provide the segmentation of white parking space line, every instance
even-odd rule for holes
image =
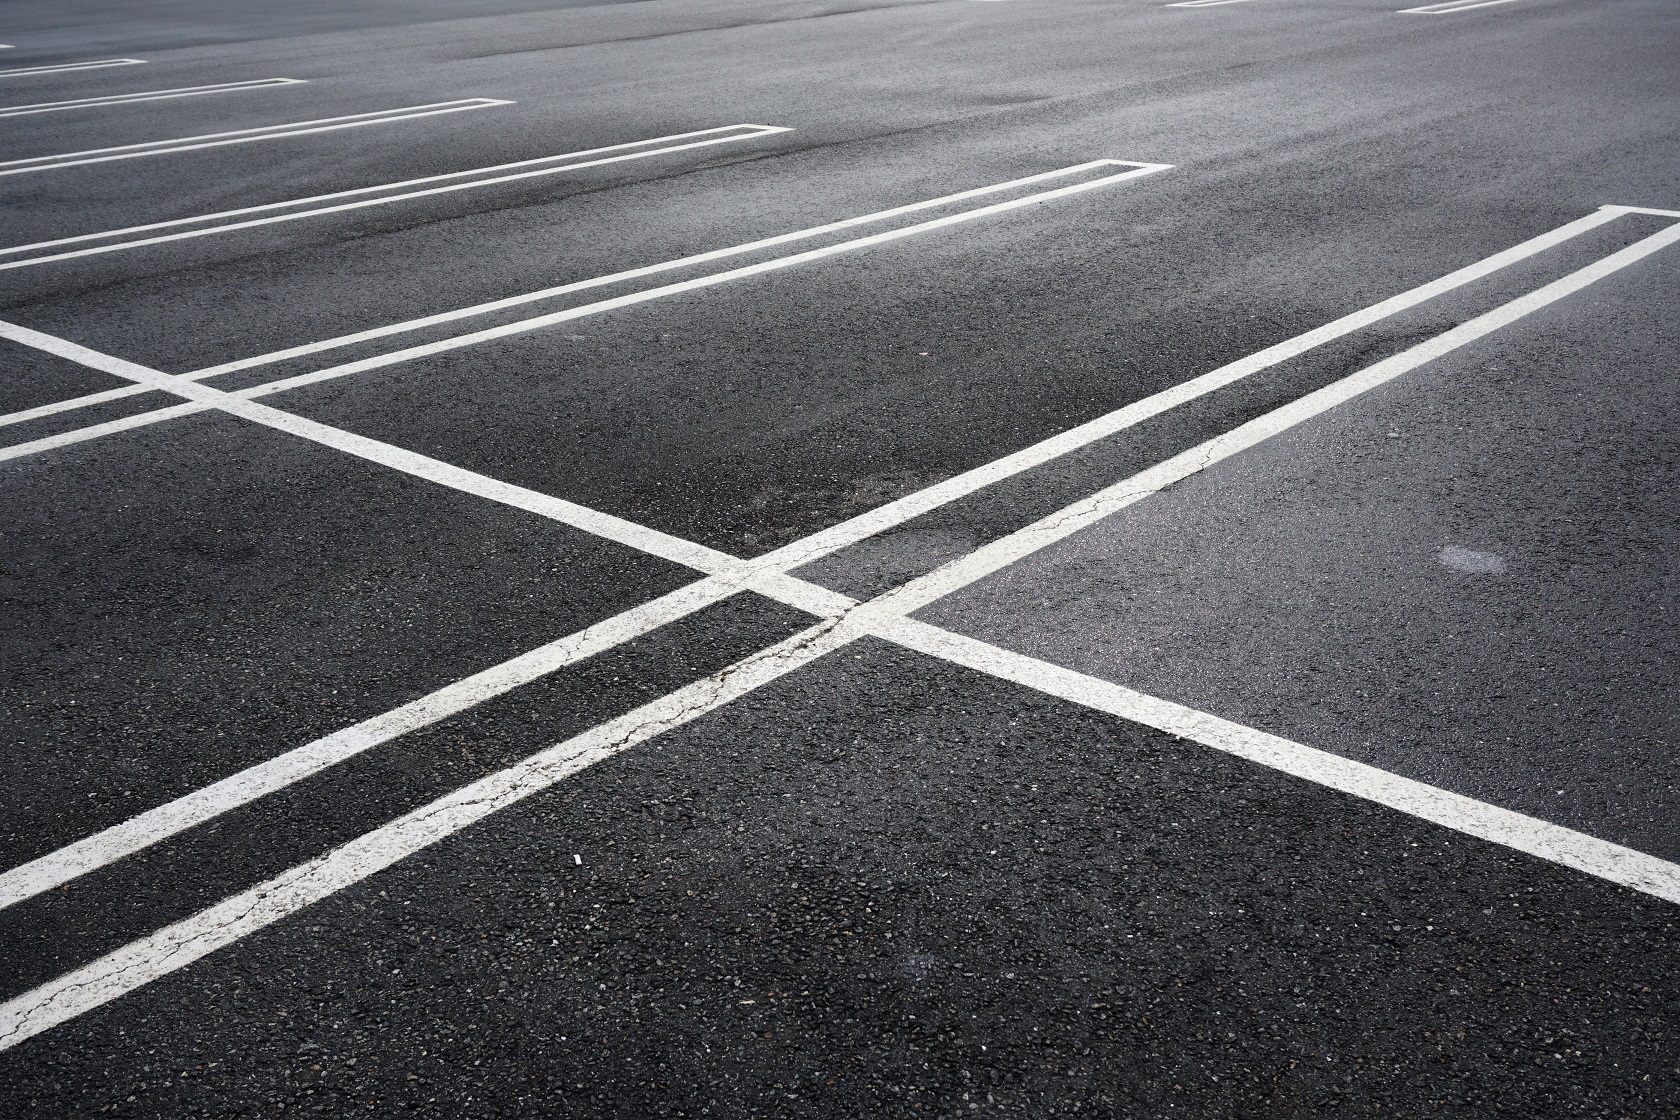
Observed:
[[[509,101],[485,98],[470,98],[239,130],[0,162],[0,177],[93,164],[325,132],[513,104]]]
[[[1658,897],[1680,903],[1680,865],[1396,775],[910,619],[907,614],[970,584],[1121,507],[1333,407],[1550,304],[1680,240],[1679,223],[1463,325],[1251,422],[1186,453],[1103,492],[1111,501],[1095,516],[1089,498],[863,605],[786,576],[763,590],[807,610],[815,599],[843,604],[821,622],[720,671],[443,796],[365,835],[0,1005],[0,1050],[128,993],[356,883],[598,762],[712,711],[866,634],[1150,726],[1433,823]]]
[[[1509,848],[1671,902],[1680,903],[1680,865],[1583,833],[1426,784],[1231,721],[908,618],[898,618],[874,628],[878,636],[905,647],[1150,727],[1494,844]]]
[[[1181,0],[1181,2],[1167,4],[1162,6],[1177,8],[1201,8],[1248,2],[1248,0]]]
[[[1008,566],[1210,466],[1254,446],[1576,292],[1680,240],[1679,222],[1540,288],[1185,451],[1117,483],[883,596],[904,604],[902,613],[911,613],[986,575]]]
[[[812,597],[822,591],[784,573],[1034,466],[1070,452],[1199,395],[1506,266],[1614,218],[1623,208],[1607,208],[1459,271],[1213,372],[1197,393],[1166,392],[749,561],[710,551],[671,554],[712,577],[492,668],[391,712],[298,748],[0,875],[0,907],[8,906],[145,847],[419,726],[454,714],[530,680],[538,664],[563,665],[553,651],[589,644],[608,631],[628,642],[697,606],[666,616],[691,594],[701,606],[745,587],[815,613],[845,610],[850,600]],[[1307,417],[1298,401],[1029,526],[880,598],[905,615],[1208,465]],[[1663,246],[1647,239],[1611,257],[1338,383],[1346,391],[1375,377],[1386,380],[1463,345]],[[15,338],[88,364],[103,361],[119,374],[127,364],[31,331]],[[425,466],[423,476],[450,486],[450,478],[469,472]],[[474,493],[518,489],[485,480]],[[197,402],[172,409],[178,415],[211,407]],[[1338,402],[1331,393],[1314,401],[1324,409]],[[436,463],[400,451],[411,462]],[[636,547],[633,538],[611,537]],[[1680,234],[1680,224],[1662,233]]]
[[[19,68],[0,70],[0,78],[33,76],[145,64],[145,60],[123,58],[64,64]]]
[[[905,215],[1088,172],[1102,167],[1127,166],[1135,170],[1088,183],[1089,188],[1170,169],[1170,165],[1136,163],[1131,161],[1097,160],[871,213],[771,237],[501,299],[208,367],[182,375],[194,379],[206,378],[462,320],[582,291],[712,262],[900,217]],[[966,217],[978,217],[993,211],[970,211]],[[1037,202],[1051,197],[1047,194],[1031,196]]]
[[[68,411],[97,405],[147,392],[153,391],[149,386],[136,384],[97,392],[66,400],[55,402],[0,416],[0,428]]]
[[[227,232],[507,182],[745,140],[791,131],[787,127],[742,124],[658,137],[644,140],[306,197],[279,202],[10,247],[0,249],[0,258],[98,241],[109,243],[0,263],[0,271]],[[136,236],[162,230],[173,231],[152,236]],[[448,185],[409,189],[439,183]]]
[[[94,97],[71,100],[0,107],[0,118],[91,108],[209,95],[213,94],[307,84],[307,79],[269,78],[200,86]]]
[[[556,287],[189,372],[172,380],[187,382],[483,314],[565,294],[725,258],[944,205],[1112,166],[1127,166],[1131,170],[982,207],[926,222],[752,265],[584,305],[498,327],[348,363],[241,390],[234,396],[249,399],[554,325],[563,322],[804,263],[1121,182],[1169,169],[1167,165],[1098,160],[722,249]],[[73,432],[52,439],[0,449],[0,461],[76,442]],[[53,406],[56,412],[79,406],[86,397]]]
[[[1515,0],[1449,0],[1449,2],[1429,5],[1409,9],[1399,10],[1399,14],[1446,14],[1514,2]]]

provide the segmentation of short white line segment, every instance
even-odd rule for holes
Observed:
[[[508,101],[483,98],[472,98],[254,128],[0,162],[0,177],[93,164],[325,132],[512,104]]]
[[[0,269],[9,269],[238,230],[518,180],[734,142],[792,130],[778,126],[734,125],[456,172],[442,174],[131,227],[1,248],[0,258],[104,240],[112,243],[0,263]],[[162,230],[175,231],[148,237],[133,236]]]
[[[0,118],[97,107],[103,107],[214,94],[306,84],[306,79],[270,78],[209,85],[95,97],[72,100],[0,107]]]
[[[1466,3],[1461,0],[1452,0],[1452,2],[1435,4],[1409,9],[1399,10],[1399,14],[1449,14],[1455,12],[1515,2],[1515,0],[1470,0]]]
[[[145,60],[123,58],[10,69],[0,70],[0,78],[36,76],[144,64]]]

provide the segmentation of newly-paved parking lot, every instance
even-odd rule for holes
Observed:
[[[16,3],[0,9],[0,532],[6,732],[0,772],[0,1115],[869,1116],[1668,1117],[1680,1109],[1680,638],[1680,324],[1680,11],[1662,0],[1517,0],[1408,7],[1393,0],[934,0],[916,3],[648,2]]]

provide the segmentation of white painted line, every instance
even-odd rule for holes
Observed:
[[[1174,456],[972,552],[881,596],[878,602],[889,603],[906,615],[1075,533],[1230,456],[1254,446],[1584,288],[1680,240],[1680,223],[1675,224],[1514,300]]]
[[[331,131],[511,104],[515,102],[483,98],[472,98],[247,129],[0,162],[0,177],[121,160]]]
[[[143,427],[213,408],[211,404],[199,402],[187,402],[80,428],[27,442],[0,447],[0,462],[24,458],[110,435]],[[155,386],[142,386],[149,392]]]
[[[830,605],[835,616],[730,667],[443,797],[316,859],[0,1005],[0,1050],[150,982],[312,904],[591,765],[711,711],[867,633],[1166,730],[1314,782],[1672,901],[1680,902],[1680,866],[1432,787],[904,618],[905,614],[998,570],[1000,556],[1020,558],[1093,522],[1088,499],[866,604],[851,607],[845,598],[781,575],[763,593],[785,594],[803,608],[815,599]],[[1179,479],[1536,311],[1680,239],[1679,223],[1429,341],[1204,444],[1200,461],[1175,468]],[[90,365],[168,380],[165,375],[21,328],[26,344],[52,343]],[[1104,494],[1157,493],[1175,472],[1151,468]],[[743,563],[701,546],[687,544],[699,556]],[[482,494],[501,485],[487,479],[467,491]]]
[[[0,1051],[174,971],[333,894],[572,775],[674,727],[678,727],[808,663],[852,639],[850,634],[825,621],[701,680],[460,789],[302,865],[0,1005]]]
[[[1452,2],[1430,5],[1409,9],[1400,10],[1398,14],[1445,14],[1513,2],[1515,0],[1470,0],[1466,3],[1461,0],[1452,0]]]
[[[72,347],[83,356],[70,358],[134,381],[194,399],[249,400],[305,385],[570,320],[809,261],[1091,189],[1167,169],[1167,165],[1135,164],[1124,161],[1101,160],[835,223],[740,246],[535,293],[334,340],[176,376],[126,362],[20,327],[0,322],[0,336],[22,332],[42,341],[26,343],[45,349]],[[577,307],[565,311],[256,386],[229,395],[195,384],[204,378],[354,339],[373,337],[452,319],[464,314],[481,314],[490,306],[510,306],[562,290],[576,290],[740,252],[915,211],[954,200],[966,199],[1099,167],[1118,165],[1132,167],[1129,171],[1031,195],[811,251]],[[133,428],[183,414],[178,410],[162,410],[0,449],[0,462]],[[51,407],[64,412],[90,398],[83,397]],[[196,387],[214,395],[208,399],[190,391]]]
[[[184,398],[198,409],[214,408],[469,494],[579,527],[584,531],[701,571],[734,570],[741,562],[729,555],[553,496],[495,480],[419,454],[267,406],[199,383],[184,380],[20,325],[0,321],[0,337]],[[156,412],[112,422],[133,427]],[[0,459],[13,457],[16,448],[0,449]],[[79,434],[72,432],[51,439],[64,440]]]
[[[792,130],[780,126],[734,125],[616,145],[372,186],[42,242],[0,248],[0,257],[97,241],[117,242],[0,264],[0,269],[22,268],[43,263],[209,235],[489,185],[744,140]],[[132,235],[167,229],[177,232],[138,239]],[[407,189],[437,182],[450,184],[421,190]],[[346,199],[357,200],[324,207],[316,204]],[[266,217],[235,221],[253,214],[270,214]],[[193,225],[208,228],[182,229]]]
[[[1092,187],[1169,169],[1171,165],[1147,164],[1116,160],[1098,160],[956,193],[720,249],[700,253],[476,305],[200,369],[181,376],[200,379],[287,360],[500,311],[569,294],[711,262],[900,217],[910,214],[1087,172],[1101,167],[1120,166],[1135,168],[1130,172],[1094,181]],[[968,217],[981,216],[981,211],[970,211]],[[1033,196],[1039,202],[1050,196]]]
[[[0,427],[7,426],[73,410],[100,404],[130,396],[152,391],[150,386],[136,384],[93,393],[43,405],[0,416]]]
[[[95,97],[73,100],[0,107],[0,118],[96,107],[100,107],[208,95],[218,93],[270,88],[307,83],[305,79],[271,78],[135,93]]]
[[[1425,284],[1345,316],[1111,412],[994,461],[884,505],[766,554],[758,560],[790,571],[1003,480],[1107,438],[1144,421],[1446,293],[1483,278],[1569,240],[1620,216],[1611,208],[1604,208]]]
[[[877,635],[896,644],[1150,727],[1494,844],[1509,848],[1671,902],[1680,903],[1680,865],[1583,833],[1435,787],[1115,684],[909,619],[895,619],[872,629]]]
[[[1165,411],[1525,259],[1629,212],[1666,213],[1619,206],[1606,207],[1440,278],[1122,408],[1005,457],[837,525],[772,553],[788,570],[1000,480],[1107,437]],[[180,377],[196,380],[361,341],[589,287],[710,260],[973,196],[974,192],[963,193],[725,249],[439,315],[198,370]],[[95,403],[95,394],[50,406],[55,412]],[[76,441],[68,433],[43,442],[42,450]],[[0,461],[32,452],[16,450],[33,444],[0,450]],[[0,418],[0,424],[44,414],[34,411]],[[988,192],[1024,182],[1019,180],[980,190]]]
[[[1607,208],[1482,261],[1211,373],[1193,394],[1159,394],[1064,434],[854,518],[751,561],[736,561],[719,553],[687,553],[680,560],[713,577],[672,595],[720,596],[744,586],[818,614],[844,611],[850,600],[813,598],[813,585],[784,577],[785,572],[956,500],[983,487],[1103,438],[1175,405],[1492,272],[1613,219],[1620,208]],[[485,671],[397,710],[288,753],[0,875],[0,908],[149,845],[348,757],[347,743],[364,749],[418,726],[413,713],[428,713],[427,722],[446,717],[529,680],[524,668],[576,643],[595,651],[589,630]],[[125,376],[168,377],[32,332],[13,338]],[[892,594],[904,612],[917,609],[932,599],[917,590],[939,577],[933,598],[949,593],[953,575],[964,585],[993,569],[983,557],[980,571],[972,559],[961,572],[934,573]],[[601,624],[625,642],[663,624],[661,599]],[[1043,536],[1030,526],[1004,541],[1043,541]],[[208,409],[209,403],[189,403],[166,411],[176,416]],[[75,432],[41,442],[59,447],[74,441]],[[486,493],[502,484],[483,479],[477,492]],[[546,508],[544,513],[566,521],[566,509]],[[1049,519],[1058,524],[1077,508]],[[1009,557],[1014,545],[997,542]],[[444,479],[423,467],[436,482]]]
[[[1181,8],[1203,8],[1237,3],[1248,2],[1248,0],[1182,0],[1182,2],[1165,4],[1164,7]]]
[[[0,70],[0,78],[33,76],[69,72],[144,64],[145,60],[123,58],[82,62],[76,63],[30,67]]]
[[[294,749],[53,852],[0,874],[0,908],[22,901],[283,788],[368,749],[442,720],[569,665],[616,647],[724,599],[738,590],[735,585],[709,577],[448,685],[411,702]]]
[[[1148,165],[1126,172],[1032,194],[911,225],[712,274],[647,289],[458,336],[443,339],[287,378],[241,391],[241,396],[258,397],[374,369],[382,368],[558,325],[569,321],[821,260],[1114,184],[1167,169],[1164,165]]]
[[[1605,208],[1620,213],[1627,213],[1680,218],[1680,210],[1670,210],[1630,206],[1609,206]]]

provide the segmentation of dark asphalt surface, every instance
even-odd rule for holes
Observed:
[[[1614,204],[1679,209],[1680,11],[1660,0],[1524,0],[1449,16],[1400,15],[1380,0],[1262,0],[1197,10],[1126,0],[870,2],[38,3],[0,5],[0,70],[126,56],[146,65],[0,79],[0,107],[281,76],[308,84],[0,119],[4,161],[478,97],[515,105],[0,178],[1,248],[746,122],[793,128],[760,139],[0,273],[0,318],[174,374],[1101,158],[1172,164],[1170,171],[864,250],[263,398],[279,408],[742,556],[759,555]],[[1675,904],[869,638],[590,769],[190,966],[0,1052],[0,1116],[563,1116],[1668,1117],[1680,1112],[1680,977]],[[938,625],[1648,853],[1680,861],[1676,292],[1675,247],[1189,480],[921,612]],[[691,582],[692,569],[242,420],[209,412],[2,462],[0,871]],[[746,592],[339,765],[0,913],[0,1000],[13,997],[811,625],[802,612]],[[882,593],[1112,483],[1664,229],[1672,219],[1635,215],[807,566],[800,575],[862,599]],[[122,386],[121,378],[0,340],[0,415]],[[594,292],[213,380],[230,390],[599,298]],[[0,448],[171,404],[150,392],[0,428]]]

